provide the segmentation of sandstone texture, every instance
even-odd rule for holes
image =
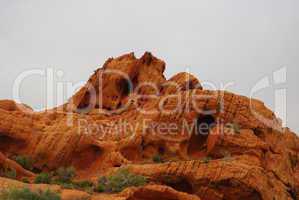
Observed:
[[[163,74],[166,63],[147,52],[139,60],[133,53],[108,59],[102,67],[96,70],[84,86],[65,104],[53,109],[40,112],[35,112],[26,105],[21,105],[9,100],[0,100],[0,168],[12,168],[18,173],[15,180],[0,177],[0,189],[11,187],[49,188],[60,193],[63,200],[79,199],[106,200],[216,200],[236,200],[240,199],[257,200],[292,200],[299,199],[299,140],[295,133],[281,125],[280,120],[260,101],[226,91],[214,91],[203,88],[199,79],[188,73],[180,73],[167,80]],[[131,172],[148,178],[148,184],[140,187],[130,187],[119,193],[88,193],[77,190],[72,190],[55,185],[38,185],[32,183],[38,172],[50,172],[64,166],[73,166],[77,173],[76,179],[96,182],[99,177],[112,173],[120,168],[126,168]],[[25,169],[12,159],[18,155],[26,155],[32,157],[34,170]],[[21,183],[22,178],[28,178],[31,183]]]

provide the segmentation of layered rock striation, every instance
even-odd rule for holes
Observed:
[[[63,166],[73,166],[77,172],[77,179],[95,180],[120,168],[127,168],[133,173],[147,177],[150,181],[146,186],[129,188],[119,194],[77,194],[93,199],[126,199],[131,200],[172,199],[232,200],[236,199],[263,200],[290,200],[299,198],[299,168],[298,164],[299,140],[295,133],[282,126],[279,119],[260,101],[224,91],[214,91],[203,88],[199,79],[188,73],[180,73],[167,80],[163,74],[166,63],[147,52],[139,60],[132,53],[116,58],[109,58],[103,66],[94,73],[83,87],[64,105],[42,112],[35,112],[26,106],[7,100],[0,101],[0,168],[10,167],[16,170],[18,181],[25,177],[33,179],[37,174],[25,169],[12,159],[15,155],[28,155],[34,160],[33,171],[49,172]],[[16,182],[8,179],[0,179],[0,188]],[[73,192],[57,189],[64,191],[64,196],[72,196]]]

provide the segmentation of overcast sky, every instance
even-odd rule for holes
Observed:
[[[275,91],[286,89],[287,93],[287,125],[299,133],[299,105],[299,81],[297,77],[299,73],[299,0],[196,0],[192,1],[154,0],[147,1],[139,0],[93,0],[51,0],[47,1],[33,0],[0,0],[0,82],[1,86],[0,99],[13,99],[12,90],[14,82],[21,73],[33,69],[45,69],[50,67],[64,72],[62,77],[54,78],[59,82],[73,82],[86,81],[93,71],[109,57],[134,51],[138,57],[145,51],[150,51],[167,62],[166,74],[168,78],[178,72],[188,70],[203,81],[210,81],[219,89],[221,84],[234,83],[226,89],[249,97],[252,89],[263,79],[268,77],[270,81],[270,86],[257,92],[254,96],[266,102],[269,107],[275,109]],[[45,77],[35,75],[22,81],[21,96],[23,102],[38,110],[45,108]],[[287,77],[285,83],[274,84],[273,73],[285,66]]]

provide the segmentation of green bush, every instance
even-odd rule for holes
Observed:
[[[106,182],[103,182],[101,179],[100,181],[99,179],[98,184],[95,189],[95,191],[100,193],[105,192],[106,188]]]
[[[4,171],[4,176],[11,179],[16,179],[17,175],[17,173],[15,169],[10,169],[6,168]]]
[[[69,182],[71,183],[60,182],[56,180],[57,181],[53,181],[52,184],[56,184],[61,186],[62,188],[67,189],[76,189],[76,187],[73,183]]]
[[[72,179],[75,177],[76,173],[74,168],[72,167],[70,167],[66,168],[62,167],[57,170],[58,181],[64,183],[71,183]]]
[[[98,180],[98,184],[96,188],[97,193],[98,192],[107,192],[116,193],[120,192],[129,187],[137,186],[141,186],[145,185],[148,181],[146,177],[130,173],[127,169],[120,169],[113,175],[106,177],[102,177]]]
[[[57,194],[49,190],[45,191],[33,192],[26,188],[24,189],[12,189],[5,191],[3,191],[0,195],[0,199],[3,200],[61,200],[60,196]]]
[[[94,188],[94,187],[93,183],[88,181],[75,182],[69,181],[71,182],[62,182],[58,180],[54,180],[52,183],[52,184],[56,184],[61,186],[62,187],[66,189],[73,189],[82,190],[88,192],[92,192]]]
[[[213,159],[210,157],[204,157],[203,159],[202,157],[202,162],[204,163],[208,163]]]
[[[155,154],[157,155],[154,155],[152,160],[154,161],[152,162],[159,163],[163,163],[164,162],[162,156],[160,154]]]
[[[16,156],[14,160],[24,168],[28,170],[32,170],[33,168],[33,163],[32,159],[26,156],[22,155],[17,155],[19,156]]]
[[[93,187],[93,183],[89,181],[82,181],[78,182],[74,182],[75,185],[79,188],[84,188]]]
[[[94,190],[94,184],[92,182],[88,181],[81,181],[79,182],[74,182],[73,184],[75,185],[76,189],[83,190],[87,192],[91,192],[90,193]]]
[[[26,183],[30,183],[29,179],[27,178],[22,178],[22,182]]]
[[[41,173],[35,178],[34,183],[39,184],[50,184],[51,182],[51,176],[47,173]]]
[[[78,182],[74,182],[72,181],[64,182],[58,179],[54,179],[51,183],[52,184],[56,184],[62,186],[63,188],[72,189],[81,188],[90,187],[94,185],[91,182],[87,181],[85,182],[89,182],[87,183],[84,182],[86,181]]]

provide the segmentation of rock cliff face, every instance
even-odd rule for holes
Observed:
[[[299,153],[299,138],[287,128],[282,127],[279,120],[262,102],[225,91],[213,91],[204,89],[197,78],[187,73],[180,73],[167,80],[164,76],[165,62],[146,52],[139,60],[132,54],[127,54],[117,58],[109,58],[105,64],[92,75],[84,87],[79,90],[67,103],[59,107],[42,112],[34,112],[28,106],[20,105],[8,100],[0,101],[0,168],[8,167],[16,170],[18,180],[27,177],[32,180],[37,174],[24,168],[12,159],[15,155],[28,155],[34,160],[33,171],[49,172],[63,166],[73,166],[77,172],[77,179],[93,181],[120,168],[127,168],[133,173],[147,177],[150,181],[146,186],[129,188],[118,194],[90,194],[57,188],[62,194],[63,199],[93,199],[109,199],[152,200],[156,199],[175,200],[195,199],[208,200],[232,200],[236,199],[263,200],[294,200],[299,198]],[[0,189],[14,184],[22,187],[22,183],[0,177]],[[33,184],[29,187],[39,187]]]

